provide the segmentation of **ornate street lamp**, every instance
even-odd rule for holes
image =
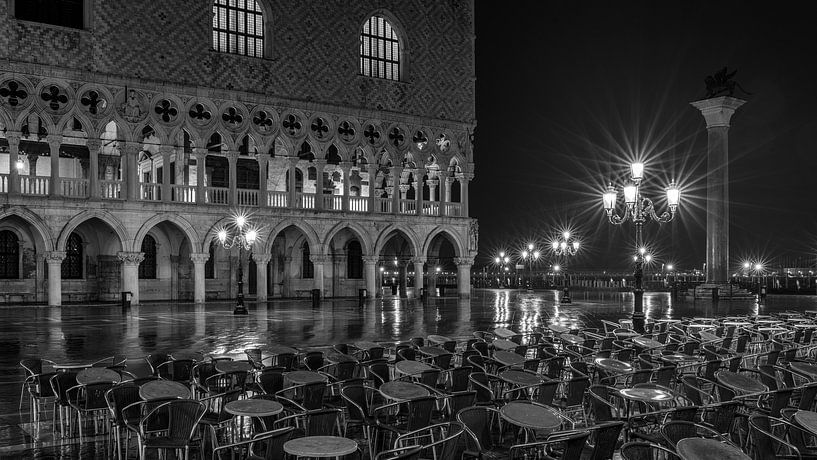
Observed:
[[[251,257],[253,247],[257,243],[261,241],[261,233],[263,229],[251,221],[251,214],[240,210],[232,213],[227,224],[216,231],[216,235],[219,242],[225,249],[238,248],[237,290],[236,305],[234,310],[234,314],[248,314],[248,310],[244,304],[243,281],[243,251],[248,251],[248,257]]]
[[[539,250],[536,250],[533,243],[529,243],[526,250],[521,251],[521,256],[526,265],[528,270],[527,289],[528,293],[533,291],[532,280],[532,266],[534,262],[538,260],[541,254]]]
[[[508,277],[507,279],[509,269],[508,269],[507,265],[510,261],[510,258],[506,255],[504,251],[501,251],[497,257],[495,257],[494,262],[499,265],[500,269],[503,274],[505,280],[505,284],[507,285],[509,284]]]
[[[557,237],[552,241],[551,246],[552,251],[555,256],[565,261],[568,257],[576,255],[579,249],[580,245],[579,241],[568,231],[564,231],[561,235]],[[569,291],[569,277],[565,269],[562,276],[563,278],[563,295],[560,302],[566,303],[570,303],[571,299]]]
[[[632,221],[635,227],[635,247],[639,248],[639,252],[634,258],[634,292],[633,324],[637,331],[644,332],[643,294],[642,279],[645,253],[640,250],[643,246],[642,235],[642,225],[648,220],[652,219],[660,224],[669,222],[673,219],[680,200],[680,191],[673,181],[666,190],[667,203],[669,210],[661,214],[657,214],[652,200],[641,195],[640,186],[643,179],[644,169],[644,164],[640,162],[631,163],[631,174],[630,181],[623,187],[625,206],[623,217],[616,212],[617,191],[611,183],[603,196],[603,202],[605,211],[611,224],[620,225],[628,221]]]

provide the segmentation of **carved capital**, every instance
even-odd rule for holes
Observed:
[[[162,144],[164,145],[160,145],[158,150],[161,155],[170,155],[174,152],[175,148],[174,146],[170,145],[166,145]]]
[[[88,139],[86,142],[86,147],[88,148],[89,152],[97,151],[98,152],[102,145],[102,144],[101,140],[97,139]]]
[[[209,259],[210,258],[209,253],[191,253],[190,258],[193,263],[197,265],[200,264],[205,264]]]
[[[223,153],[231,164],[232,164],[236,163],[238,158],[240,154],[239,151],[235,150],[228,150]]]
[[[414,264],[425,264],[427,260],[425,257],[415,257],[411,259],[411,262]]]
[[[341,168],[344,173],[344,175],[347,175],[349,170],[353,167],[353,163],[344,161],[339,163],[339,167]]]
[[[707,129],[718,127],[724,127],[729,128],[731,118],[737,109],[747,101],[727,96],[722,96],[690,103],[695,107],[700,110],[705,120]]]
[[[299,157],[295,156],[293,157],[288,157],[290,164],[291,167],[295,167],[301,160]]]
[[[314,166],[320,170],[321,170],[326,166],[327,162],[327,160],[323,159],[316,159],[312,162]]]
[[[322,264],[330,262],[330,258],[328,256],[324,255],[319,255],[315,254],[317,255],[310,255],[310,261],[314,264]]]
[[[66,251],[51,251],[46,253],[45,254],[45,259],[48,264],[60,264],[66,257]]]
[[[140,252],[117,252],[117,257],[122,261],[124,265],[139,265],[144,259],[144,253]]]
[[[459,267],[469,267],[473,265],[474,259],[469,257],[457,257],[459,258],[454,258],[454,263]]]
[[[202,158],[202,159],[206,156],[208,152],[207,148],[197,147],[192,149],[192,155],[196,158]]]
[[[63,139],[62,135],[56,134],[51,134],[47,136],[46,135],[46,140],[52,150],[57,149],[58,149],[61,144]]]
[[[257,265],[264,265],[269,263],[271,259],[271,255],[269,254],[259,254],[253,253],[252,256],[253,260],[255,261]]]
[[[10,131],[6,133],[6,138],[10,148],[15,148],[19,147],[19,145],[22,135],[22,133],[14,131]]]
[[[122,149],[126,155],[131,155],[136,156],[141,150],[141,144],[134,142],[124,142]]]
[[[365,265],[375,265],[379,262],[379,257],[377,256],[363,256],[362,259]]]

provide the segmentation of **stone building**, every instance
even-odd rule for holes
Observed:
[[[318,288],[326,297],[379,293],[383,271],[393,271],[403,295],[416,295],[420,287],[434,288],[434,273],[441,264],[456,265],[458,294],[469,295],[470,270],[477,247],[477,221],[468,217],[468,187],[474,176],[472,139],[475,126],[474,7],[470,0],[362,0],[358,1],[224,0],[105,1],[101,0],[11,0],[0,3],[0,282],[0,302],[112,301],[123,291],[133,292],[133,300],[195,300],[235,297],[239,263],[251,295],[259,300],[297,296]],[[224,247],[216,235],[221,228],[234,231],[235,213],[246,215],[262,237],[248,250]]]

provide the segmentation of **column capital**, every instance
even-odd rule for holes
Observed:
[[[163,144],[159,146],[159,153],[163,155],[167,154],[168,155],[172,153],[175,149],[175,147],[171,145]]]
[[[348,171],[352,168],[353,164],[352,162],[344,161],[342,162],[340,162],[338,166],[346,173]]]
[[[19,143],[22,137],[22,133],[17,131],[8,131],[5,135],[8,143],[10,147],[15,146],[19,146]]]
[[[404,192],[403,193],[407,192],[410,186],[409,184],[400,184],[399,187],[400,192]]]
[[[295,166],[301,161],[300,157],[296,156],[289,156],[291,157],[287,157],[289,161],[291,166]]]
[[[310,261],[314,264],[322,264],[330,262],[330,257],[329,257],[325,255],[317,254],[315,255],[310,255]]]
[[[269,161],[270,158],[269,155],[263,154],[258,154],[251,158],[255,158],[259,165],[266,165]]]
[[[50,147],[54,148],[55,145],[57,148],[61,145],[63,138],[63,136],[59,134],[50,134],[46,136],[46,140]]]
[[[144,259],[144,252],[118,252],[117,257],[122,261],[124,265],[139,265]]]
[[[102,140],[98,139],[91,138],[86,140],[86,147],[88,148],[89,152],[92,151],[97,151],[101,148],[102,144]]]
[[[190,256],[191,261],[195,264],[202,264],[206,263],[209,259],[210,257],[209,253],[191,253]]]
[[[411,262],[414,264],[425,264],[427,261],[428,260],[424,257],[415,257],[411,259]]]
[[[47,263],[50,264],[62,263],[62,262],[66,257],[66,251],[49,251],[51,252],[46,252],[44,257]]]
[[[253,260],[258,264],[268,264],[272,258],[270,254],[259,254],[253,253],[252,256]]]
[[[718,127],[724,127],[729,128],[731,118],[737,109],[743,105],[746,101],[741,99],[727,96],[712,98],[694,102],[690,104],[700,110],[705,120],[707,129]]]
[[[327,160],[323,159],[316,159],[312,161],[313,165],[317,167],[319,166],[321,167],[325,167],[327,163]]]
[[[224,156],[231,162],[237,162],[238,156],[239,158],[240,152],[237,150],[226,150],[228,151],[224,152]]]
[[[474,259],[475,258],[465,257],[456,257],[458,258],[454,258],[454,262],[458,267],[469,266],[469,267],[473,265]]]
[[[140,143],[136,142],[129,141],[123,143],[123,151],[128,155],[134,155],[138,154],[142,147]]]
[[[191,152],[194,157],[203,157],[207,155],[208,151],[208,149],[203,147],[194,147]]]

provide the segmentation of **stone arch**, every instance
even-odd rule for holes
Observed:
[[[38,215],[27,208],[19,206],[13,206],[0,211],[0,221],[8,217],[14,216],[18,217],[31,225],[32,228],[35,229],[42,242],[44,251],[53,251],[55,247],[53,238],[48,226],[44,220]]]
[[[62,133],[68,125],[70,123],[75,119],[79,121],[83,128],[87,139],[97,138],[99,134],[95,124],[81,111],[74,107],[75,108],[63,115],[57,124],[57,129],[55,133]]]
[[[411,247],[412,253],[416,257],[419,253],[420,246],[416,235],[409,227],[403,224],[392,224],[384,229],[378,234],[375,246],[375,254],[378,255],[382,252],[385,245],[390,239],[393,234],[401,234],[409,243]]]
[[[464,246],[460,240],[455,229],[446,226],[444,227],[438,227],[428,234],[424,242],[422,252],[423,256],[428,257],[434,241],[438,236],[445,238],[447,238],[454,248],[456,257],[464,257],[467,252]]]
[[[167,134],[161,126],[159,126],[155,123],[143,122],[136,127],[133,132],[133,139],[140,143],[144,143],[145,140],[143,134],[145,128],[150,127],[154,134],[158,139],[160,145],[168,145],[168,139]]]
[[[323,241],[323,247],[328,247],[333,238],[343,229],[348,229],[357,237],[361,244],[363,249],[364,255],[372,255],[372,244],[366,236],[368,233],[360,224],[353,222],[340,222],[330,229]]]
[[[141,248],[142,241],[149,231],[157,225],[163,222],[169,222],[176,225],[188,239],[190,246],[190,252],[197,252],[202,247],[199,236],[192,224],[184,218],[172,213],[157,214],[146,220],[136,233],[133,242],[133,248]]]
[[[45,128],[46,134],[53,134],[57,133],[55,125],[52,118],[38,111],[36,105],[32,105],[20,113],[14,124],[14,131],[22,131],[23,126],[27,123],[29,115],[34,114],[39,118],[41,127]]]
[[[91,209],[82,212],[73,217],[64,225],[57,241],[56,249],[59,251],[64,251],[68,237],[78,226],[89,219],[96,218],[106,223],[112,228],[119,238],[122,250],[126,252],[132,251],[133,242],[130,238],[126,228],[119,219],[109,212],[104,210],[95,210]]]
[[[272,228],[266,236],[266,240],[264,246],[264,253],[268,254],[271,252],[274,240],[280,232],[291,226],[300,230],[303,234],[309,244],[311,254],[321,255],[325,253],[324,248],[316,231],[308,224],[302,220],[290,219],[285,219]]]

